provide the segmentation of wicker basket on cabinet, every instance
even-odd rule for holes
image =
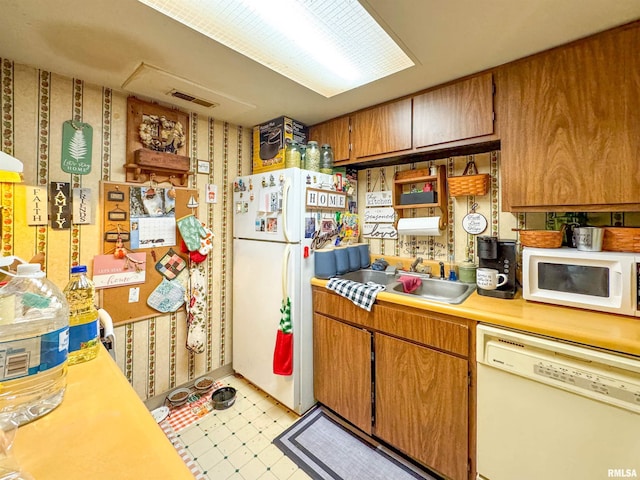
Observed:
[[[640,228],[624,227],[605,227],[604,232],[602,248],[604,251],[627,252],[640,252]]]
[[[561,247],[564,235],[565,227],[564,225],[561,230],[556,231],[552,230],[536,230],[514,229],[512,230],[519,232],[521,246],[541,248],[557,248]]]
[[[466,175],[448,178],[449,195],[453,197],[467,195],[484,195],[487,193],[489,184],[489,174],[479,174],[475,175]]]
[[[463,173],[462,176],[456,176],[447,178],[448,183],[449,195],[453,197],[467,195],[484,195],[488,192],[490,175],[488,174],[478,174],[474,160],[470,160],[467,164]]]

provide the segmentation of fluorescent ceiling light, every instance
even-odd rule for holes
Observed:
[[[138,0],[170,17],[326,97],[330,97],[413,66],[413,62],[356,0]]]

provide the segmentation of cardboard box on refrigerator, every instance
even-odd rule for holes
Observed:
[[[308,137],[308,127],[302,123],[285,116],[281,116],[263,124],[253,127],[253,173],[260,173],[285,168],[284,152],[286,144],[294,141],[304,145],[307,141]]]

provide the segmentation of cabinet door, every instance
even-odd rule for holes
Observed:
[[[349,133],[350,124],[349,117],[342,117],[309,127],[309,139],[317,141],[319,145],[326,144],[331,145],[334,156],[334,162],[337,162],[349,160],[350,152],[349,144],[350,138],[350,131]]]
[[[403,452],[451,479],[460,480],[467,478],[469,428],[468,423],[468,365],[466,360],[381,334],[376,334],[374,339],[375,349],[375,435],[393,445]]]
[[[354,327],[318,314],[314,314],[314,392],[316,399],[352,423],[366,433],[371,434],[372,417],[371,396],[371,335],[368,331]]]
[[[637,26],[604,34],[567,47],[559,48],[501,68],[496,75],[498,98],[498,118],[502,144],[501,148],[503,209],[514,211],[527,207],[531,210],[564,211],[607,210],[611,208],[636,211],[640,200],[640,142],[638,112],[640,108],[640,59],[636,52],[640,40],[640,30]]]
[[[409,98],[355,113],[352,118],[352,145],[354,158],[359,158],[408,150],[412,148],[412,134],[411,130],[412,120],[412,102]]]
[[[413,98],[413,123],[414,147],[417,148],[494,134],[493,117],[493,78],[491,72],[421,94]]]

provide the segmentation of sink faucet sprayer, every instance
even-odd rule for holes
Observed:
[[[440,279],[444,280],[445,278],[444,262],[440,261],[439,263],[440,271]]]

